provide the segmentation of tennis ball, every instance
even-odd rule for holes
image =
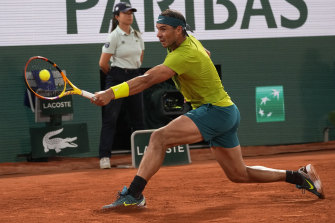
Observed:
[[[39,72],[39,77],[41,81],[45,82],[49,80],[50,78],[50,72],[48,70],[44,69]]]

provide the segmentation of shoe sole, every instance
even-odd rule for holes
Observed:
[[[106,205],[102,207],[102,210],[136,210],[136,209],[138,210],[147,208],[147,206],[146,205],[142,206],[135,205],[127,206],[122,205],[116,206],[110,206]]]
[[[111,166],[100,166],[100,169],[111,169]]]
[[[313,168],[315,167],[311,165],[313,164],[309,164],[306,166],[306,170],[308,175],[313,182],[315,187],[316,187],[317,191],[320,195],[319,197],[320,199],[324,199],[325,197],[322,187],[322,183],[320,179],[320,178],[316,172],[315,168]]]

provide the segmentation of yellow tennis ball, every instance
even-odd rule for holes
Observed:
[[[41,81],[45,82],[49,80],[50,78],[50,72],[48,70],[44,69],[39,72],[39,77]]]

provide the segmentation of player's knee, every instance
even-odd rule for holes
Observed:
[[[159,144],[159,145],[164,147],[165,148],[167,144],[166,136],[165,138],[164,134],[164,130],[162,129],[158,129],[154,131],[151,135],[150,139],[150,143],[155,144]]]

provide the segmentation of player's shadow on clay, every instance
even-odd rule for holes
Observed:
[[[177,223],[178,222],[190,222],[194,223],[199,222],[207,222],[224,217],[230,216],[230,212],[231,213],[236,210],[236,207],[226,206],[228,205],[221,205],[223,206],[209,207],[204,209],[191,212],[180,213],[180,212],[176,213],[166,214],[162,220],[162,222],[170,222],[174,220],[175,219]]]

